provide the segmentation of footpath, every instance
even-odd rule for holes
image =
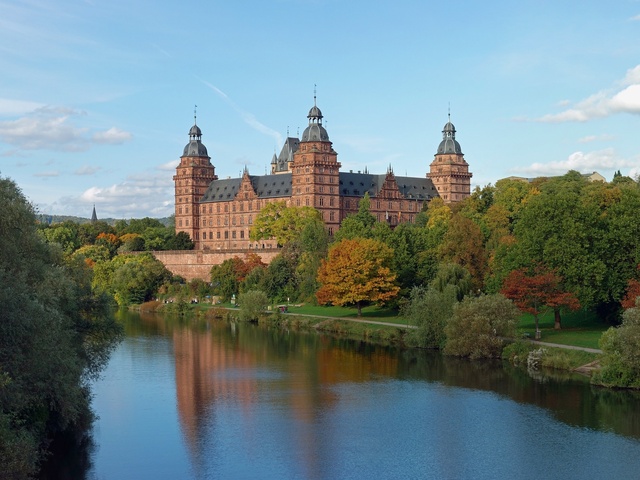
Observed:
[[[378,321],[360,318],[346,317],[334,317],[295,313],[285,313],[285,315],[294,315],[304,317],[320,318],[323,319],[348,321],[360,323],[373,324],[408,329],[417,329],[417,327],[412,325]],[[531,343],[536,345],[573,350],[578,350],[592,353],[601,354],[603,350],[591,348],[545,342],[532,339],[526,339]]]

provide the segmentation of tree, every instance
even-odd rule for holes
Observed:
[[[478,290],[482,289],[484,282],[484,277],[487,269],[486,256],[484,248],[484,237],[478,225],[471,220],[459,214],[455,214],[449,222],[449,225],[439,249],[440,256],[444,260],[451,263],[455,263],[465,268],[471,275],[474,289]]]
[[[257,215],[250,232],[250,239],[254,241],[262,239],[275,238],[279,245],[284,245],[298,238],[302,231],[309,222],[322,222],[320,212],[310,206],[299,207],[295,206],[287,207],[284,201],[268,203]]]
[[[430,288],[442,293],[450,287],[454,290],[456,301],[461,301],[464,297],[473,292],[473,282],[471,276],[466,268],[454,263],[442,263],[439,266],[435,277],[430,284]]]
[[[35,471],[38,461],[45,455],[49,441],[58,435],[67,434],[69,438],[81,438],[91,423],[89,383],[105,364],[120,331],[111,314],[107,298],[92,291],[90,281],[91,271],[80,257],[75,259],[65,254],[57,242],[48,243],[37,232],[34,209],[11,180],[0,178],[0,285],[0,415],[0,478],[29,478]]]
[[[105,292],[113,296],[119,306],[127,306],[133,304],[138,304],[151,300],[162,284],[170,280],[171,274],[158,260],[149,253],[141,254],[126,254],[118,255],[108,262],[100,262],[95,264],[94,269],[93,285],[98,291]]]
[[[640,297],[640,281],[634,278],[628,280],[627,289],[625,295],[621,303],[622,308],[627,309],[635,307],[638,297]],[[640,271],[640,264],[638,268]]]
[[[520,269],[512,271],[506,279],[502,291],[506,297],[514,301],[519,309],[534,316],[536,332],[536,339],[540,339],[539,316],[547,307],[553,309],[555,318],[555,329],[561,329],[560,309],[567,308],[574,310],[580,309],[580,303],[574,294],[563,289],[562,279],[553,271],[540,266],[530,273],[527,269]]]
[[[238,300],[239,304],[240,320],[245,321],[256,321],[265,314],[266,309],[269,304],[269,300],[266,294],[259,290],[251,290],[240,294]]]
[[[601,369],[595,372],[592,378],[592,383],[613,387],[631,388],[640,389],[640,383],[640,345],[640,300],[636,301],[635,307],[628,309],[623,313],[622,324],[616,328],[609,328],[602,336],[600,340],[600,347],[603,353],[600,359]]]
[[[446,341],[444,349],[444,354],[474,358],[499,358],[501,354],[505,338],[511,338],[515,336],[519,312],[512,302],[500,294],[494,294],[477,297],[466,297],[462,302],[455,305],[453,309],[453,315],[445,327]]]
[[[443,348],[446,340],[444,329],[453,312],[453,307],[457,301],[455,287],[451,285],[447,285],[440,291],[434,288],[414,287],[411,291],[408,302],[403,305],[401,309],[402,316],[407,319],[407,322],[418,327],[410,335],[410,340],[417,346],[423,348]]]
[[[317,293],[317,299],[322,304],[331,303],[335,305],[356,305],[358,312],[358,316],[361,316],[362,305],[368,301],[383,303],[392,299],[398,294],[399,288],[395,283],[396,276],[390,268],[393,256],[393,250],[379,241],[368,239],[352,239],[339,242],[330,248],[328,260],[322,261],[318,274],[318,280],[322,286]]]

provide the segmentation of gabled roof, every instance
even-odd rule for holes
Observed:
[[[366,193],[373,197],[378,195],[386,178],[386,174],[377,174],[345,172],[340,172],[339,176],[340,182],[339,192],[341,196],[351,196],[362,197]],[[438,196],[437,190],[430,179],[426,178],[396,176],[395,179],[401,195],[406,198],[410,199],[427,200]]]
[[[292,190],[291,172],[277,175],[250,176],[251,183],[259,198],[278,198],[291,196]],[[220,202],[233,200],[240,189],[242,178],[232,178],[212,181],[200,202]]]
[[[362,197],[366,192],[372,197],[378,196],[386,178],[386,174],[374,174],[346,172],[339,172],[339,196],[347,196]],[[287,173],[249,177],[253,188],[259,198],[289,198],[292,194],[292,173]],[[395,178],[401,195],[405,198],[419,200],[428,200],[439,195],[430,178],[402,177],[396,176]],[[240,189],[242,178],[235,178],[212,181],[200,202],[220,202],[233,200]]]

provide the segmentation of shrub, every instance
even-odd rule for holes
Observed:
[[[482,358],[500,357],[503,348],[504,338],[511,338],[515,336],[517,322],[520,314],[518,310],[512,302],[500,294],[495,294],[476,297],[468,297],[454,306],[453,315],[445,327],[446,341],[444,349],[445,354],[458,356],[469,357],[473,359]]]
[[[453,311],[453,307],[457,300],[457,289],[451,285],[446,285],[442,291],[434,288],[415,287],[411,292],[409,301],[402,308],[401,315],[418,328],[412,332],[407,340],[412,345],[424,348],[443,348],[445,341],[444,328]]]
[[[260,317],[264,316],[269,302],[267,295],[263,291],[257,290],[251,290],[240,294],[238,298],[239,304],[239,319],[243,321],[257,321]]]
[[[601,337],[600,346],[603,352],[600,371],[596,372],[592,378],[593,383],[608,386],[630,388],[640,388],[640,341],[640,300],[637,300],[636,307],[624,311],[622,323],[619,327],[607,330]]]

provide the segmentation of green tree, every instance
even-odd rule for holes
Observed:
[[[257,215],[250,232],[250,238],[254,241],[272,238],[276,239],[279,245],[285,245],[297,239],[307,224],[311,222],[322,221],[319,211],[311,207],[298,207],[294,206],[288,207],[284,201],[268,203]]]
[[[516,327],[519,316],[519,311],[511,301],[499,294],[468,297],[454,306],[453,315],[445,327],[446,341],[444,349],[444,354],[466,357],[473,359],[484,358],[500,358],[505,338],[514,338],[516,331]]]
[[[162,284],[170,280],[172,274],[154,257],[148,253],[134,255],[128,254],[119,255],[107,262],[98,262],[94,267],[93,287],[100,291],[105,292],[113,296],[120,307],[134,304],[139,304],[153,299]]]
[[[592,378],[592,383],[613,387],[640,389],[640,349],[640,300],[637,300],[636,307],[628,309],[623,313],[622,324],[616,328],[611,328],[604,333],[600,340],[600,347],[603,353],[600,359],[601,369],[595,372]]]
[[[238,299],[239,305],[239,316],[241,321],[256,321],[265,315],[265,313],[269,304],[269,300],[266,294],[259,290],[251,290],[240,294]]]
[[[330,248],[328,260],[322,262],[318,275],[318,281],[322,284],[317,293],[318,301],[322,304],[331,303],[335,305],[356,305],[360,317],[363,304],[370,302],[384,303],[394,298],[399,293],[399,288],[395,283],[396,276],[390,268],[393,256],[393,250],[379,241],[368,239],[344,240],[335,244]]]
[[[408,341],[418,347],[425,348],[443,348],[446,340],[444,329],[453,312],[453,307],[457,301],[455,287],[448,284],[442,291],[432,288],[416,287],[412,289],[408,300],[401,309],[402,315],[409,323],[418,327],[410,335]]]
[[[37,233],[34,210],[13,181],[0,178],[0,285],[0,396],[0,475],[4,478],[27,478],[35,472],[38,461],[46,451],[48,440],[64,433],[79,439],[91,423],[89,383],[105,363],[119,331],[111,315],[107,298],[93,293],[90,284],[91,272],[82,259],[73,259],[64,254],[58,242],[48,243]]]
[[[466,268],[454,263],[441,263],[438,267],[436,274],[430,285],[431,288],[439,292],[444,292],[450,287],[454,293],[456,300],[460,301],[466,296],[473,292],[473,281],[470,274]]]

